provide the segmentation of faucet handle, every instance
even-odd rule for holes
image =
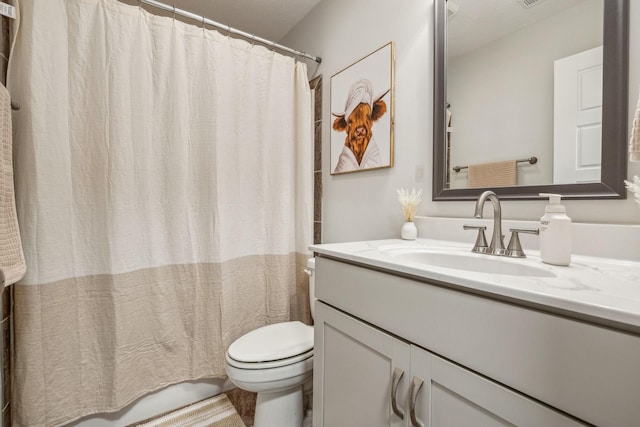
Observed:
[[[511,257],[515,257],[522,258],[526,257],[521,245],[519,237],[519,233],[533,234],[538,235],[539,233],[539,229],[524,229],[512,228],[510,230],[512,234],[505,255]]]
[[[463,225],[463,230],[478,230],[477,237],[473,249],[472,247],[472,252],[481,253],[485,253],[488,247],[484,232],[487,227],[485,226]]]

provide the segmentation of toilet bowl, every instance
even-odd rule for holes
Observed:
[[[226,372],[232,383],[244,390],[257,393],[254,427],[301,427],[303,418],[303,384],[312,377],[313,359],[313,327],[298,321],[290,321],[263,326],[242,336],[232,343],[226,354]],[[308,260],[309,289],[312,317],[313,315],[315,259]]]

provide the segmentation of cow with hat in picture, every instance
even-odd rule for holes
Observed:
[[[345,142],[336,166],[332,172],[336,173],[375,168],[383,166],[380,152],[373,138],[372,130],[374,122],[381,118],[387,111],[387,105],[382,99],[391,89],[386,90],[382,94],[374,96],[372,83],[366,79],[361,79],[351,86],[346,102],[344,113],[339,114],[333,113],[336,118],[333,124],[333,129],[338,132],[346,131]]]

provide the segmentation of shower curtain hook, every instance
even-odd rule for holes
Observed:
[[[231,26],[229,25],[227,25],[227,38],[229,39],[231,35]]]
[[[252,34],[251,39],[251,46],[254,46],[255,42],[255,34],[256,33]]]
[[[203,34],[205,33],[206,27],[205,29],[206,24],[205,19],[206,19],[204,15],[202,15],[202,26]]]
[[[175,23],[176,9],[175,5],[172,5],[173,9],[173,13],[172,18]]]

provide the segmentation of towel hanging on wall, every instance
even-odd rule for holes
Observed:
[[[9,92],[4,86],[0,84],[0,268],[4,276],[4,285],[8,286],[20,280],[26,272],[26,267],[17,218],[14,190],[12,136],[11,103]]]

